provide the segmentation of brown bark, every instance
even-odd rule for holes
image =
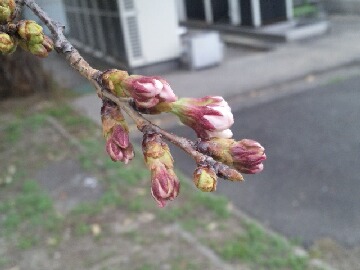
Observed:
[[[37,92],[45,92],[49,91],[50,85],[50,77],[43,69],[41,61],[34,56],[20,49],[18,49],[14,54],[6,56],[0,55],[0,99],[11,97],[21,97],[28,96]]]

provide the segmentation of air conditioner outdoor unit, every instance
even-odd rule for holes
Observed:
[[[218,65],[222,62],[224,53],[223,54],[224,46],[221,40],[218,32],[191,32],[183,37],[183,52],[182,61],[188,68],[193,69],[200,69],[213,66]]]
[[[158,0],[154,1],[144,0],[119,0],[120,15],[128,57],[128,63],[131,68],[135,68],[175,59],[178,59],[180,55],[180,40],[177,32],[178,26],[178,22],[176,10],[176,0]]]

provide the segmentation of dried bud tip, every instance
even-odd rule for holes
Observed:
[[[228,180],[236,182],[240,182],[244,181],[244,179],[240,172],[236,170],[223,165],[220,165],[218,169],[218,176],[226,180]]]

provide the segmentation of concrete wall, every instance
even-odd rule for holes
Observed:
[[[326,11],[330,13],[336,13],[347,14],[360,15],[360,0],[322,0],[323,3]]]

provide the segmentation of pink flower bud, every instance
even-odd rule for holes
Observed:
[[[266,159],[265,150],[259,143],[253,140],[248,139],[244,139],[237,142],[232,145],[230,149],[230,152],[233,158],[234,169],[235,168],[241,172],[249,174],[253,174],[258,173],[262,171],[264,167],[262,163]]]
[[[157,201],[159,206],[163,208],[168,200],[174,200],[177,196],[179,192],[180,186],[179,182],[175,174],[172,169],[167,169],[164,164],[159,162],[151,171],[152,175],[151,184],[151,191],[153,198]]]
[[[263,147],[257,142],[253,140],[245,139],[240,141],[236,141],[232,139],[212,138],[213,139],[199,141],[197,144],[197,150],[212,157],[216,160],[223,163],[236,169],[240,172],[248,174],[254,174],[262,171],[264,167],[262,163],[266,158],[265,151]]]
[[[143,151],[146,164],[151,171],[152,177],[152,184],[151,191],[153,196],[158,203],[160,207],[164,207],[167,200],[172,200],[179,194],[180,184],[173,170],[173,159],[171,155],[170,150],[167,144],[162,141],[161,135],[154,133],[150,134],[148,133],[144,134],[143,145]]]
[[[119,107],[111,102],[104,102],[101,111],[102,122],[103,132],[104,137],[107,139],[106,150],[113,161],[120,161],[126,164],[134,157],[133,147],[129,140],[128,128],[124,118],[121,112]]]
[[[169,84],[163,79],[159,77],[149,77],[136,75],[132,75],[125,79],[122,83],[122,85],[125,91],[126,95],[133,97],[137,106],[140,108],[151,108],[155,106],[161,102],[173,102],[177,100],[177,98],[174,93]]]
[[[128,145],[125,149],[118,145],[118,144],[111,136],[107,141],[106,146],[106,150],[109,155],[114,162],[120,161],[126,164],[131,160],[132,160],[134,156],[133,147],[131,143],[128,143]]]
[[[127,148],[129,145],[130,144],[129,139],[129,134],[124,129],[121,125],[116,125],[118,126],[115,126],[112,132],[112,139],[116,144],[122,148]]]
[[[233,113],[232,115],[231,109],[226,101],[221,96],[207,96],[203,98],[183,98],[171,104],[172,112],[180,118],[181,122],[193,128],[197,134],[197,136],[204,139],[216,137],[221,138],[232,138],[232,133],[230,128],[234,122]]]
[[[123,155],[122,150],[113,140],[109,139],[108,138],[106,145],[106,150],[109,155],[114,162],[123,160]]]

